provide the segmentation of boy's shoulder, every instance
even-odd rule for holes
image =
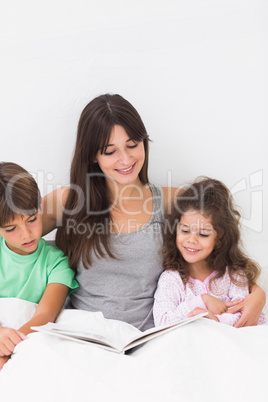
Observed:
[[[54,261],[55,259],[56,258],[62,258],[67,259],[67,258],[62,251],[58,248],[56,246],[55,242],[50,240],[46,240],[43,238],[42,237],[39,241],[39,245],[41,246],[42,254],[44,254],[48,257],[51,257]]]
[[[43,238],[41,238],[40,241],[42,240],[46,245],[46,246],[50,248],[51,247],[58,249],[56,246],[56,244],[54,240],[46,240]]]

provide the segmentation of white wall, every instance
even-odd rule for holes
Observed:
[[[95,96],[107,92],[120,94],[127,98],[140,112],[152,140],[150,159],[150,179],[157,184],[178,186],[200,175],[208,175],[222,180],[232,189],[244,215],[244,239],[249,252],[264,266],[268,266],[268,216],[267,211],[268,185],[268,159],[267,155],[268,101],[268,0],[69,0],[48,0],[44,2],[33,0],[0,0],[0,20],[1,50],[0,129],[1,137],[0,160],[17,162],[36,175],[43,195],[56,187],[67,183],[78,119],[83,107]]]

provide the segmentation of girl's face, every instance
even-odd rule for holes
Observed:
[[[123,185],[134,184],[138,180],[138,176],[144,163],[145,157],[145,153],[143,141],[137,142],[130,139],[123,127],[119,125],[115,125],[111,133],[110,139],[107,147],[101,155],[101,150],[98,151],[96,158],[100,168],[104,174],[114,180],[119,184]]]
[[[211,222],[211,218],[202,214],[198,211],[193,210],[189,210],[186,214],[182,215],[181,219],[177,227],[176,245],[185,260],[190,264],[194,264],[204,262],[214,249],[217,235],[217,233],[214,229]]]

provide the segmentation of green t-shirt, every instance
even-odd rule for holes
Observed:
[[[76,290],[79,286],[74,277],[75,273],[69,266],[67,257],[58,249],[47,244],[44,239],[40,239],[37,250],[33,253],[28,255],[20,255],[10,250],[7,246],[3,237],[0,237],[0,298],[13,297],[29,301],[35,303],[39,302],[48,284],[53,283],[57,283],[64,284],[72,290]]]

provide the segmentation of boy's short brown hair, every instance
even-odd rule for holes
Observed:
[[[19,165],[11,162],[1,162],[0,165],[0,228],[14,220],[16,215],[32,215],[37,212],[41,205],[41,195],[37,184],[32,175]]]

